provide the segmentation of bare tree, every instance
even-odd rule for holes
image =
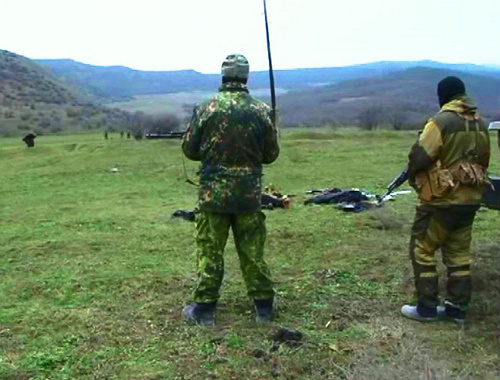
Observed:
[[[181,124],[180,118],[176,115],[172,113],[165,113],[165,114],[150,116],[146,118],[145,125],[145,130],[150,133],[167,133],[178,130]]]
[[[382,107],[378,105],[372,105],[362,111],[358,116],[359,123],[360,127],[366,130],[372,130],[376,128],[381,122],[383,111]]]
[[[408,121],[408,114],[403,109],[399,108],[394,108],[388,115],[388,120],[393,129],[397,131],[403,130]]]
[[[136,140],[140,140],[143,138],[145,129],[146,117],[143,111],[137,111],[132,115],[129,127],[129,130],[132,135]]]

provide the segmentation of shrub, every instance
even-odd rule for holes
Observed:
[[[382,112],[382,106],[372,105],[362,111],[361,112],[358,117],[359,121],[359,124],[362,129],[369,130],[373,130],[381,123],[383,110]]]
[[[46,129],[44,128],[47,128],[51,126],[51,124],[52,124],[50,119],[48,118],[42,118],[38,123],[38,127]]]
[[[61,126],[54,126],[50,128],[50,132],[52,133],[56,133],[61,132],[64,130]]]
[[[25,112],[20,115],[21,120],[23,121],[27,121],[31,119],[32,115],[30,112]]]
[[[77,107],[70,107],[66,108],[66,115],[70,118],[79,117],[81,114],[81,109]]]
[[[388,120],[390,124],[393,128],[394,130],[398,131],[406,129],[406,125],[408,124],[408,114],[402,109],[395,109],[390,112],[388,116]]]
[[[151,133],[167,133],[173,131],[178,130],[181,124],[181,119],[177,115],[170,113],[165,114],[146,117],[144,121],[144,129]]]
[[[15,117],[15,112],[12,110],[6,110],[4,113],[5,120],[6,119],[11,119]]]

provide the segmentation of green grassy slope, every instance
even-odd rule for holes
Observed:
[[[376,211],[348,215],[329,206],[303,206],[303,192],[313,187],[361,187],[379,194],[405,164],[407,152],[415,138],[415,133],[369,133],[320,130],[312,132],[283,131],[281,158],[266,169],[264,181],[298,197],[290,210],[266,211],[268,227],[267,259],[277,284],[279,316],[269,327],[253,324],[251,302],[247,299],[232,239],[226,249],[226,271],[215,329],[186,326],[179,313],[196,281],[193,223],[170,219],[173,210],[194,207],[197,190],[185,182],[178,141],[134,141],[114,137],[105,142],[100,134],[38,137],[35,149],[26,149],[18,139],[0,139],[0,379],[271,379],[418,379],[498,379],[498,348],[499,213],[488,209],[479,212],[474,228],[475,285],[469,323],[463,328],[447,323],[424,325],[400,318],[400,305],[414,298],[407,248],[416,195],[406,195]],[[282,325],[305,333],[305,344],[299,347],[273,346],[270,333]],[[500,174],[500,154],[493,146],[492,170]],[[193,177],[198,165],[186,161],[188,174]]]
[[[77,97],[65,85],[62,81],[49,73],[49,72],[33,61],[25,57],[4,50],[0,50],[0,105],[14,105],[18,107],[24,106],[36,103],[52,103],[59,104],[77,102]]]
[[[120,110],[107,108],[101,105],[89,103],[90,97],[83,94],[86,90],[82,87],[73,86],[65,82],[63,78],[51,74],[48,69],[27,58],[5,50],[0,50],[0,136],[19,136],[32,132],[38,135],[70,131],[74,133],[79,130],[99,129],[122,130],[126,129],[130,123],[130,115]]]

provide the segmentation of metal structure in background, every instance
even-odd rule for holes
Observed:
[[[183,132],[179,132],[159,133],[146,133],[145,137],[148,139],[182,139],[184,135],[186,132],[184,131]]]
[[[496,130],[498,133],[498,146],[500,150],[500,121],[494,121],[489,124],[489,130]]]
[[[482,201],[485,206],[492,209],[500,210],[500,176],[489,175],[489,179],[492,184],[492,187],[487,189],[484,194]],[[498,146],[500,150],[500,121],[494,121],[489,124],[489,130],[496,130],[498,134]]]
[[[272,61],[269,32],[267,12],[266,4],[266,0],[263,0],[264,10],[265,21],[266,33],[267,49],[268,53],[269,71],[270,88],[271,96],[271,103],[272,113],[271,117],[273,125],[276,126],[276,105],[275,88]]]
[[[484,194],[482,200],[482,204],[487,207],[491,209],[500,210],[500,177],[489,175],[489,179],[492,185],[492,186],[487,189]]]

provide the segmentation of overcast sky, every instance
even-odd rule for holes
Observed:
[[[252,70],[267,70],[267,54],[262,0],[144,0],[137,1],[117,0],[0,0],[0,48],[32,58],[69,58],[93,65],[121,65],[142,70],[168,70],[191,69],[207,73],[219,72],[221,62],[227,54],[237,52],[247,55]],[[384,60],[415,60],[428,59],[453,63],[500,64],[500,0],[267,0],[274,69],[340,66]]]

